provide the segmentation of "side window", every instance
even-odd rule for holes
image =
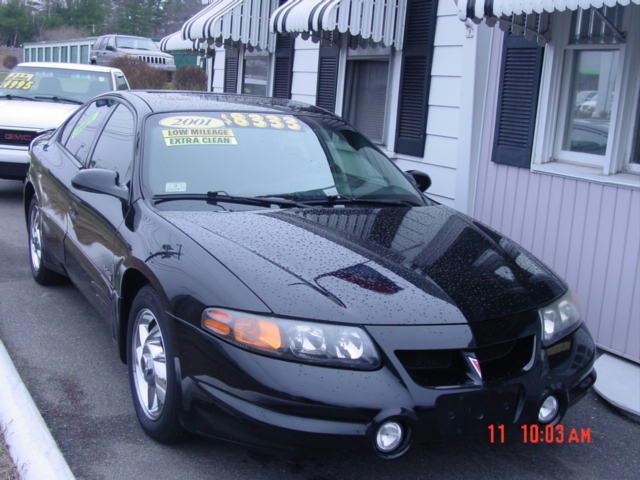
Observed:
[[[129,181],[131,174],[131,170],[134,152],[135,134],[135,123],[133,115],[128,108],[123,105],[118,105],[113,114],[107,122],[103,131],[99,139],[91,159],[88,165],[89,168],[95,167],[113,170],[119,173],[121,184],[125,184]]]
[[[99,100],[90,104],[85,110],[73,127],[68,138],[65,145],[67,149],[80,163],[84,164],[90,149],[105,119],[110,112],[112,104],[104,100]]]
[[[60,144],[65,145],[67,143],[76,123],[77,123],[79,117],[83,114],[84,110],[83,107],[76,112],[66,124],[59,139]]]
[[[107,45],[115,50],[116,47],[115,36],[111,36],[107,38],[109,39],[108,40]]]
[[[124,75],[120,73],[116,74],[116,90],[120,91],[123,90],[129,90],[129,86],[127,81]]]

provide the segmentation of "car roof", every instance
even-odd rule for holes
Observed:
[[[293,113],[330,114],[330,112],[315,106],[291,100],[245,95],[209,93],[205,92],[132,90],[117,92],[125,98],[132,97],[142,100],[155,113],[163,113],[179,111],[200,111],[207,110],[271,113]]]
[[[48,68],[69,70],[93,72],[109,73],[116,72],[121,73],[120,69],[109,67],[84,64],[49,62],[26,62],[16,65],[19,67],[31,67]]]

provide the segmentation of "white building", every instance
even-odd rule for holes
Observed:
[[[467,38],[464,24],[458,20],[454,1],[392,0],[335,0],[331,1],[311,0],[287,2],[275,0],[215,0],[185,24],[180,34],[184,40],[201,41],[201,48],[208,47],[210,88],[214,92],[250,93],[288,98],[318,105],[345,117],[377,143],[405,169],[419,169],[427,171],[433,179],[432,196],[444,203],[465,209],[467,186],[457,184],[461,177],[455,172],[468,169],[463,163],[470,156],[461,149],[459,139],[470,124],[464,120],[462,81],[465,46],[474,40]],[[352,10],[360,12],[357,20],[344,14]]]

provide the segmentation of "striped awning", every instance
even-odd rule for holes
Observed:
[[[280,33],[307,34],[317,37],[322,31],[337,31],[341,33],[346,33],[390,47],[401,49],[404,37],[404,22],[406,11],[406,0],[290,0],[272,13],[270,23],[272,32]]]
[[[180,51],[197,50],[199,41],[195,40],[183,40],[181,31],[179,31],[174,33],[163,38],[160,42],[160,46],[161,50],[167,52],[176,51]]]
[[[239,42],[260,49],[270,49],[273,43],[268,24],[270,14],[275,8],[278,0],[212,0],[209,5],[187,21],[182,28],[181,33],[183,39],[192,41],[199,40],[213,40],[219,43],[227,41]]]
[[[454,0],[457,4],[459,19],[464,20],[469,19],[478,21],[488,17],[508,17],[513,15],[550,13],[557,11],[571,10],[607,7],[618,5],[624,6],[632,3],[640,5],[640,0]]]

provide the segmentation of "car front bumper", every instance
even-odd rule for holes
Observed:
[[[392,458],[402,455],[412,444],[458,437],[488,437],[488,426],[502,424],[508,427],[538,423],[538,412],[545,398],[551,393],[560,400],[560,412],[554,423],[559,422],[567,409],[581,398],[595,382],[595,344],[583,325],[570,336],[571,347],[559,364],[552,366],[546,351],[538,345],[535,349],[535,360],[530,370],[499,382],[432,388],[416,385],[388,356],[382,369],[370,372],[335,369],[282,361],[244,351],[179,323],[181,341],[182,417],[184,427],[193,432],[269,449],[288,449],[361,447],[374,449],[375,435],[382,422],[399,421],[409,433],[405,445],[392,454],[380,456]]]
[[[0,178],[21,180],[25,178],[28,170],[30,159],[28,149],[29,148],[11,147],[0,145]]]

